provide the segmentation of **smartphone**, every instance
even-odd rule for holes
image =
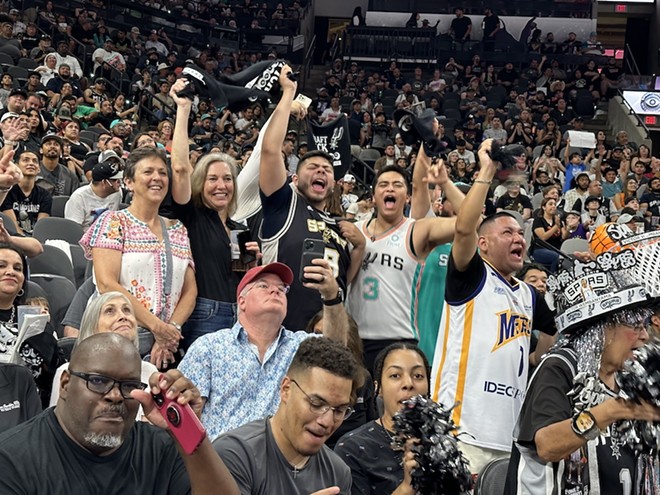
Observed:
[[[246,243],[252,241],[252,237],[249,230],[247,230],[238,232],[237,237],[240,253],[240,258],[242,263],[246,265],[255,261],[256,257],[253,252],[246,250]]]
[[[325,243],[319,239],[312,239],[308,238],[303,241],[303,246],[300,265],[299,279],[301,283],[314,282],[305,278],[304,273],[304,268],[307,266],[312,266],[312,260],[322,258],[324,257],[325,249]]]
[[[306,110],[307,110],[312,102],[312,99],[308,97],[301,93],[298,95],[295,100],[300,102]]]
[[[175,400],[168,399],[164,394],[152,394],[156,406],[167,423],[171,432],[176,438],[186,454],[190,455],[198,448],[206,436],[206,431],[197,417],[189,404],[183,405],[178,404]]]

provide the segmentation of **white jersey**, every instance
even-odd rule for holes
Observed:
[[[504,451],[511,451],[513,428],[523,403],[528,375],[528,360],[535,294],[526,283],[516,281],[515,285],[510,285],[489,263],[485,263],[486,273],[482,282],[470,298],[458,304],[445,303],[437,340],[432,372],[432,398],[448,407],[457,404],[452,415],[454,421],[466,435],[461,436],[461,440],[471,445]]]
[[[418,261],[410,249],[410,240],[414,219],[404,218],[397,228],[373,239],[367,230],[368,221],[355,224],[366,239],[365,254],[359,272],[351,284],[347,299],[347,311],[356,320],[361,338],[378,340],[385,339],[418,339],[410,323],[410,313],[413,278]]]

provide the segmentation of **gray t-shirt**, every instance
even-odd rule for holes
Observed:
[[[82,225],[84,231],[86,231],[98,217],[102,213],[107,210],[117,210],[120,204],[121,196],[120,192],[113,193],[106,197],[102,198],[95,194],[91,185],[85,185],[74,191],[66,204],[64,216],[68,219]]]
[[[270,428],[270,418],[254,421],[220,436],[212,444],[235,479],[242,495],[270,495],[275,494],[298,495],[307,495],[332,486],[339,486],[341,495],[350,495],[352,480],[350,470],[337,454],[324,445],[318,453],[312,456],[304,467],[296,469],[287,461],[276,444]]]

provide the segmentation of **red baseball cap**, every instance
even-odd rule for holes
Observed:
[[[255,267],[247,271],[246,273],[238,285],[236,294],[237,299],[246,286],[262,275],[264,274],[271,273],[276,275],[281,279],[284,284],[289,285],[293,282],[293,273],[287,265],[278,262],[274,262],[269,264]]]

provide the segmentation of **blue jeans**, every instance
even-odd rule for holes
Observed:
[[[181,342],[181,348],[187,351],[194,341],[201,336],[223,329],[231,328],[234,324],[236,320],[236,304],[224,302],[198,297],[196,303],[194,310],[182,328],[183,338]]]

